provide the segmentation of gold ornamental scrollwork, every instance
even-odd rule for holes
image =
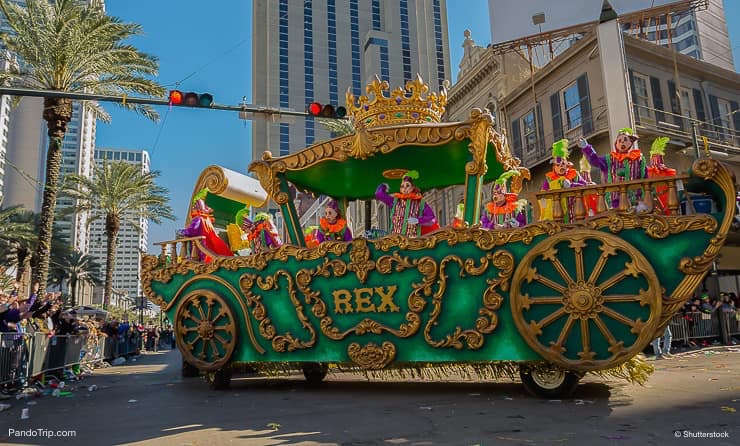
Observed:
[[[316,331],[304,312],[302,303],[296,296],[293,276],[285,271],[278,271],[272,276],[258,276],[254,274],[246,274],[242,275],[239,282],[240,288],[246,299],[248,308],[252,308],[252,315],[259,324],[259,332],[261,336],[272,343],[273,350],[277,352],[289,352],[301,349],[306,349],[314,346],[316,341]],[[289,332],[278,334],[272,322],[262,301],[262,296],[252,292],[252,288],[255,284],[263,291],[276,291],[279,287],[278,277],[283,277],[287,282],[287,294],[295,308],[296,314],[301,325],[310,335],[310,340],[304,341],[295,337]]]
[[[358,238],[351,241],[350,261],[347,268],[351,271],[355,272],[360,283],[365,283],[368,273],[375,268],[375,263],[370,258],[370,251],[366,239],[362,238]]]
[[[496,312],[500,308],[504,298],[495,290],[507,291],[514,266],[514,256],[506,251],[498,251],[494,253],[489,253],[484,257],[480,259],[480,264],[476,265],[474,259],[468,259],[464,260],[457,256],[448,256],[440,261],[437,289],[432,298],[432,309],[429,320],[425,326],[424,335],[426,342],[436,348],[454,348],[459,350],[464,347],[463,340],[468,349],[475,350],[482,347],[485,339],[483,335],[492,333],[498,325],[498,316]],[[440,340],[433,339],[431,335],[432,328],[437,325],[439,317],[442,312],[443,297],[447,292],[447,276],[445,272],[446,265],[450,262],[456,262],[460,267],[460,275],[480,276],[486,272],[491,264],[499,269],[498,278],[487,279],[488,286],[482,296],[482,306],[478,312],[479,316],[476,321],[474,329],[464,329],[459,326],[455,327],[454,332],[446,335]]]
[[[692,169],[692,175],[707,181],[711,181],[718,185],[722,191],[727,208],[714,236],[710,239],[709,244],[701,256],[690,258],[685,258],[680,261],[679,270],[686,275],[681,282],[673,291],[664,303],[664,310],[659,329],[665,327],[674,313],[683,306],[688,298],[699,285],[712,266],[725,242],[733,221],[734,213],[731,209],[736,199],[735,176],[725,165],[713,159],[701,159],[694,162]]]
[[[369,343],[363,346],[354,342],[349,345],[347,351],[349,359],[363,369],[375,370],[382,369],[392,362],[396,355],[396,348],[394,344],[388,341],[384,341],[380,347],[373,343]]]

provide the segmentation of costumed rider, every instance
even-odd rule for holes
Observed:
[[[603,179],[610,184],[647,178],[646,163],[642,153],[637,146],[638,138],[631,128],[622,128],[619,133],[614,143],[614,150],[605,156],[599,156],[591,145],[583,138],[579,138],[577,144],[590,163],[601,170]],[[618,209],[620,198],[618,193],[607,193],[607,203],[614,209]],[[641,191],[630,193],[630,199],[639,201],[641,197]],[[638,208],[645,207],[643,203],[638,203]]]
[[[311,225],[305,228],[304,231],[304,240],[307,248],[313,248],[319,245],[317,238],[318,226]]]
[[[650,151],[650,164],[647,168],[648,178],[675,177],[677,173],[675,169],[667,167],[664,163],[665,148],[669,140],[669,137],[658,137],[652,143]],[[667,215],[671,214],[668,208],[668,186],[664,184],[655,186],[655,193],[662,211]]]
[[[178,231],[178,236],[187,237],[205,236],[202,242],[206,249],[220,256],[233,256],[232,252],[224,240],[219,237],[215,230],[213,225],[214,219],[212,209],[206,205],[205,200],[208,192],[207,189],[202,189],[193,198],[193,205],[190,224],[185,229]],[[212,262],[212,257],[204,252],[199,252],[199,257],[201,261],[208,262]]]
[[[592,186],[596,185],[591,176],[591,166],[586,157],[583,155],[579,163],[579,174],[581,178],[586,186]],[[598,212],[598,195],[595,193],[590,193],[583,196],[585,208],[589,217],[595,216]]]
[[[243,231],[241,227],[245,217],[249,215],[250,208],[248,205],[236,212],[235,219],[235,223],[230,223],[226,229],[230,247],[232,251],[241,255],[247,255],[251,249],[251,244],[248,238],[248,234]]]
[[[376,198],[390,208],[390,232],[412,238],[427,234],[439,228],[435,214],[429,205],[424,201],[420,189],[413,184],[419,177],[419,173],[412,169],[404,174],[401,181],[400,192],[392,195],[388,193],[389,186],[384,183],[379,185],[375,193]]]
[[[552,150],[552,170],[546,174],[541,190],[544,191],[550,191],[570,188],[576,186],[583,186],[585,183],[568,159],[569,153],[567,139],[562,139],[553,143]],[[561,207],[563,211],[564,219],[565,223],[569,223],[575,220],[575,197],[561,198]],[[544,203],[541,203],[541,220],[553,220],[553,206],[552,199],[543,199]]]
[[[466,225],[464,218],[464,203],[460,202],[457,206],[455,215],[452,223],[452,227],[457,228],[464,228]]]
[[[247,238],[252,244],[252,253],[255,254],[274,248],[279,248],[282,244],[277,229],[274,224],[271,215],[265,212],[260,212],[255,217],[254,221],[249,220],[248,215],[243,216],[242,228],[247,234]]]
[[[324,217],[320,219],[320,224],[316,236],[316,240],[320,243],[327,241],[352,241],[352,235],[351,231],[347,224],[346,220],[342,217],[337,200],[329,199],[326,204],[324,210]]]
[[[485,209],[481,218],[481,226],[485,229],[500,229],[521,227],[526,225],[526,216],[524,211],[527,203],[524,199],[519,200],[517,194],[508,192],[507,182],[511,177],[520,175],[520,172],[516,170],[511,170],[501,174],[494,182],[491,189],[491,200],[486,204]]]

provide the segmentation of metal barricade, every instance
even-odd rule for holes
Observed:
[[[680,313],[673,316],[669,323],[670,328],[672,336],[674,342],[679,341],[685,345],[689,345],[689,330],[687,320],[683,314]]]
[[[720,336],[719,317],[716,312],[710,313],[703,313],[693,312],[686,314],[690,340],[691,339],[700,339],[718,337]]]
[[[30,335],[18,333],[0,333],[0,385],[21,385],[26,382],[28,374],[28,364],[30,339]]]
[[[38,332],[33,335],[32,342],[32,347],[31,362],[29,368],[30,376],[35,376],[43,372],[48,357],[51,337],[50,337],[45,333]]]

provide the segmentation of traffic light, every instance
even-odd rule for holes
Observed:
[[[213,103],[213,96],[208,93],[202,93],[200,94],[192,92],[188,92],[184,93],[178,90],[170,90],[169,95],[169,105],[195,107],[200,107],[209,108]]]
[[[342,106],[335,107],[330,104],[322,104],[318,102],[313,102],[308,105],[307,111],[310,115],[316,117],[328,118],[333,119],[344,119],[347,114],[346,108]]]

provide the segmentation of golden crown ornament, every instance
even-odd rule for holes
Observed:
[[[413,124],[436,123],[440,122],[447,103],[447,89],[449,82],[445,79],[438,94],[433,92],[428,94],[429,86],[423,82],[421,76],[417,74],[416,79],[407,81],[405,89],[399,87],[395,89],[387,96],[383,93],[389,91],[389,81],[381,81],[376,73],[373,79],[366,87],[367,96],[362,94],[355,102],[355,97],[349,89],[346,94],[346,107],[356,129],[362,127],[367,128],[406,124]]]

